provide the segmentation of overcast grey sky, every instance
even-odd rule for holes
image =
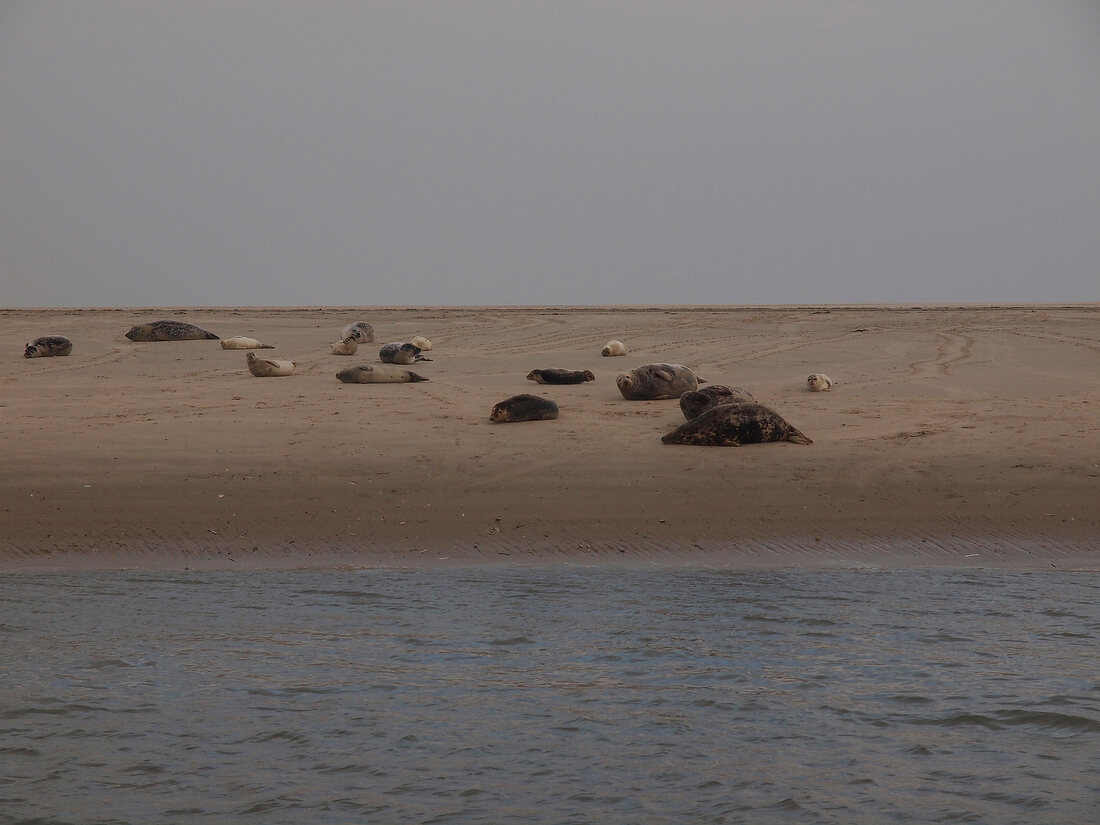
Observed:
[[[1100,3],[1010,0],[751,2],[304,2],[33,1],[0,3],[0,306],[588,304],[1100,301]]]

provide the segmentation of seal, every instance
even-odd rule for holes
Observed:
[[[490,415],[490,420],[497,423],[508,423],[526,421],[546,420],[557,419],[559,412],[558,406],[554,401],[532,394],[519,394],[500,402],[495,405]]]
[[[374,329],[372,325],[363,321],[356,321],[345,326],[341,334],[341,338],[346,338],[352,335],[357,335],[359,339],[360,343],[371,342],[374,340]]]
[[[337,379],[344,383],[399,383],[427,381],[428,379],[414,372],[391,365],[361,365],[342,370],[336,374]]]
[[[124,335],[128,339],[135,342],[150,342],[219,339],[219,336],[186,322],[170,320],[159,320],[149,323],[136,325]]]
[[[595,374],[589,370],[578,371],[553,368],[548,369],[534,369],[525,378],[540,384],[577,384],[595,380]]]
[[[58,335],[40,336],[25,345],[24,357],[28,358],[41,357],[66,356],[70,354],[73,346],[71,340],[64,336]]]
[[[336,342],[331,345],[331,352],[335,355],[352,355],[357,352],[359,339],[353,335],[349,335],[341,341]]]
[[[379,359],[384,363],[389,363],[406,365],[421,361],[428,361],[432,360],[421,355],[421,349],[412,343],[392,342],[384,345],[379,352]]]
[[[699,381],[691,369],[679,364],[656,363],[641,366],[627,373],[620,374],[615,380],[624,400],[656,400],[680,397],[684,392],[697,390]]]
[[[251,374],[258,377],[284,376],[292,374],[298,362],[286,360],[260,359],[252,351],[246,354],[246,361]]]
[[[264,344],[253,338],[242,336],[234,336],[226,339],[221,339],[220,344],[222,348],[227,350],[240,349],[250,349],[275,348],[274,345],[270,345]]]
[[[713,407],[661,437],[662,443],[667,444],[714,446],[739,446],[745,444],[779,441],[788,441],[805,445],[813,444],[812,440],[791,425],[771,408],[755,403],[735,403]]]
[[[409,342],[418,347],[423,351],[431,351],[433,348],[431,341],[423,336],[416,336]]]
[[[808,390],[816,392],[828,391],[837,383],[830,379],[827,375],[814,373],[808,376],[806,381]]]
[[[627,351],[623,343],[620,341],[613,339],[604,346],[601,351],[602,356],[608,357],[625,355]]]
[[[680,398],[680,407],[686,419],[691,420],[706,410],[716,406],[732,403],[755,402],[754,398],[750,392],[740,387],[733,388],[723,385],[716,384],[683,393]]]

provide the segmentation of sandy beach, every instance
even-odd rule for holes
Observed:
[[[968,565],[1044,569],[1100,569],[1100,305],[1000,307],[198,308],[0,310],[0,421],[0,570],[275,568],[489,563],[708,564],[724,567]],[[709,382],[745,387],[815,441],[715,448],[662,445],[660,437],[684,420],[676,401],[623,401],[614,376],[651,361],[683,363]],[[217,340],[134,344],[123,336],[132,325],[163,318],[190,321],[224,338],[243,334],[276,346],[259,354],[301,362],[292,376],[255,379],[246,368],[244,351],[222,350]],[[433,341],[432,359],[413,368],[430,380],[413,384],[341,384],[334,374],[349,365],[376,363],[379,346],[421,335]],[[561,410],[558,420],[508,424],[488,421],[494,403],[528,391],[556,400]],[[329,354],[345,323],[362,319],[374,325],[377,338],[352,357]],[[596,381],[572,386],[539,386],[524,378],[531,369],[553,367],[594,371]],[[75,343],[68,357],[24,359],[24,343],[47,334],[65,335]],[[821,371],[839,382],[830,392],[807,392],[805,378]],[[599,351],[610,338],[625,342],[629,354],[605,359]]]

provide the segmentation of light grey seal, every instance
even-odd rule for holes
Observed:
[[[269,345],[262,343],[256,339],[244,336],[235,336],[225,339],[221,339],[220,344],[222,348],[227,350],[240,349],[245,349],[249,350],[254,349],[271,348],[275,348],[274,345]]]
[[[615,380],[624,400],[657,400],[673,398],[679,398],[684,392],[697,390],[699,381],[693,371],[684,365],[663,363],[656,363],[641,366],[627,373],[620,374]]]
[[[490,420],[496,423],[510,423],[514,422],[557,419],[559,412],[558,406],[554,401],[532,394],[519,394],[500,402],[495,405],[490,415]]]
[[[809,391],[820,392],[829,390],[837,383],[830,379],[827,375],[814,373],[807,377],[807,387]]]
[[[595,374],[589,370],[580,371],[555,368],[532,370],[525,378],[540,384],[577,384],[595,380]]]
[[[186,322],[170,320],[159,320],[134,326],[124,337],[135,342],[148,342],[219,339],[219,336]]]
[[[372,325],[363,321],[358,321],[349,324],[344,328],[341,334],[341,338],[346,338],[352,335],[356,335],[361,343],[372,342],[374,339],[374,329]]]
[[[420,361],[430,361],[431,359],[421,355],[421,349],[412,343],[392,342],[384,345],[379,352],[379,360],[385,363],[408,365]]]
[[[428,379],[412,371],[395,366],[383,364],[385,365],[362,365],[344,369],[336,374],[337,379],[344,383],[398,383],[427,381]]]
[[[421,336],[416,336],[409,342],[420,348],[423,351],[431,351],[433,348],[431,341],[425,337]]]
[[[358,347],[358,338],[353,335],[349,335],[341,341],[336,342],[331,345],[331,352],[335,355],[352,355],[356,354]]]
[[[625,345],[620,341],[614,339],[605,344],[601,351],[601,355],[607,357],[620,356],[625,355],[627,351]]]
[[[812,440],[791,425],[771,408],[755,403],[732,403],[711,408],[663,436],[662,443],[671,444],[714,446],[732,446],[785,440],[804,445],[813,444]]]
[[[740,387],[733,388],[723,385],[715,384],[682,394],[679,401],[681,410],[687,420],[694,418],[712,407],[732,403],[755,402],[754,398],[750,392]]]
[[[24,357],[28,358],[41,357],[66,356],[70,354],[73,346],[71,340],[64,336],[58,335],[48,335],[39,337],[25,345]]]
[[[252,375],[259,377],[265,377],[284,376],[292,374],[298,362],[287,360],[263,359],[259,358],[252,351],[246,354],[246,362]]]

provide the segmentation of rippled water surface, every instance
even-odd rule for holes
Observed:
[[[177,574],[9,575],[0,580],[0,822],[283,823],[448,822],[646,823],[891,822],[1093,823],[1100,807],[1100,579],[1090,574],[965,571],[827,572],[738,572],[548,568],[544,569]]]

